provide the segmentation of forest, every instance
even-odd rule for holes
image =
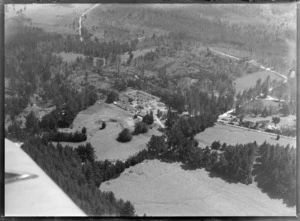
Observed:
[[[80,146],[77,151],[70,147],[63,147],[58,143],[56,147],[50,143],[46,142],[39,138],[32,138],[25,141],[24,145],[22,145],[23,150],[30,155],[33,159],[66,193],[75,203],[80,208],[89,216],[133,216],[135,212],[134,207],[129,201],[124,201],[121,199],[116,199],[112,192],[103,192],[99,190],[99,186],[95,185],[94,180],[91,176],[90,172],[90,168],[95,166],[93,161],[89,158],[83,163],[80,155]]]
[[[253,174],[256,175],[255,180],[263,191],[268,193],[271,198],[278,198],[283,199],[288,206],[292,206],[296,205],[296,178],[297,174],[296,159],[296,149],[292,148],[288,145],[285,147],[277,145],[271,145],[266,142],[259,146],[258,150],[259,156],[257,159],[258,164],[256,164],[254,169]]]

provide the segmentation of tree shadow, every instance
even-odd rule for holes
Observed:
[[[187,163],[183,164],[181,166],[182,169],[191,171],[192,170],[200,169],[204,169],[209,172],[209,177],[212,178],[219,178],[231,184],[232,183],[238,183],[241,181],[237,181],[233,179],[232,179],[225,174],[222,174],[218,172],[207,170],[204,165],[198,166],[200,165],[195,165]]]
[[[182,162],[180,160],[173,158],[161,157],[157,157],[159,158],[155,158],[162,162],[167,163],[177,163]]]
[[[257,184],[257,187],[264,193],[265,193],[272,199],[282,199],[284,204],[285,204],[289,207],[291,207],[295,206],[295,202],[296,203],[294,198],[290,196],[289,197],[283,189],[281,192],[279,185],[274,182],[270,177],[270,176],[269,172],[264,169],[261,164],[255,164],[252,173],[253,178],[254,176],[254,180]],[[296,197],[296,192],[295,195]]]
[[[251,172],[252,177],[257,184],[258,188],[264,193],[268,195],[271,199],[282,199],[284,204],[289,207],[291,207],[295,206],[295,204],[296,200],[292,197],[287,196],[287,195],[279,191],[278,190],[278,186],[269,178],[270,176],[269,172],[266,171],[263,167],[260,162],[261,162],[259,158],[256,161],[257,163],[253,165],[252,174]],[[233,184],[242,183],[246,185],[248,184],[236,180],[231,178],[227,175],[220,172],[213,171],[206,168],[205,169],[205,165],[196,165],[189,163],[180,161],[180,160],[175,157],[173,158],[166,157],[162,157],[160,158],[156,158],[162,162],[169,163],[179,163],[177,162],[183,163],[179,166],[184,170],[186,170],[190,171],[198,169],[204,169],[209,172],[209,177],[212,178],[219,178],[230,184]],[[296,197],[296,192],[295,195]]]
[[[183,163],[180,167],[184,170],[191,170],[189,171],[203,168],[204,167],[201,167],[193,165],[186,163],[185,164]]]
[[[240,182],[236,180],[230,178],[226,175],[211,171],[209,173],[209,177],[214,178],[219,178],[230,184],[235,184]]]

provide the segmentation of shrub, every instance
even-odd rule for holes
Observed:
[[[135,125],[135,128],[134,133],[137,134],[144,133],[148,132],[149,129],[147,124],[145,122],[139,121],[141,122],[137,122]]]
[[[117,137],[117,141],[122,142],[128,142],[132,140],[132,134],[131,134],[129,129],[128,128],[124,128],[122,132],[120,133],[119,134],[118,139]]]
[[[28,131],[35,133],[39,130],[39,121],[34,112],[32,111],[26,116],[25,120],[26,118],[25,126]]]
[[[77,130],[75,133],[71,133],[57,132],[51,131],[48,135],[44,135],[50,140],[48,141],[59,142],[82,142],[87,140],[87,135],[84,133],[79,133]]]
[[[103,121],[100,129],[101,130],[102,130],[106,127],[106,123],[104,122]]]
[[[220,141],[214,141],[211,146],[211,149],[218,150],[221,146]]]
[[[152,111],[151,113],[144,116],[143,118],[143,122],[147,123],[149,125],[153,124],[154,120]]]
[[[119,97],[119,96],[117,92],[113,90],[108,94],[106,101],[106,103],[112,103],[120,98]]]

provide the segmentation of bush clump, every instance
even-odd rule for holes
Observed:
[[[135,124],[135,126],[134,134],[137,134],[135,135],[142,133],[147,133],[149,129],[147,123],[146,123],[142,121],[138,122]]]
[[[54,142],[82,142],[87,140],[87,136],[86,133],[81,133],[78,131],[74,132],[76,133],[71,133],[57,132],[51,131],[53,132],[48,133],[48,135],[43,135],[46,137],[51,141]]]
[[[151,110],[150,114],[146,114],[143,118],[143,122],[147,123],[149,125],[153,124],[154,120],[153,113]]]
[[[102,122],[100,130],[101,130],[105,129],[106,125],[106,123],[104,122]]]
[[[119,132],[119,135],[117,139],[117,141],[122,142],[128,142],[132,140],[132,134],[131,134],[129,129],[128,128],[124,128],[120,134]]]
[[[110,103],[109,104],[114,102],[115,101],[119,100],[119,95],[117,91],[112,90],[108,95],[106,101],[106,103]]]

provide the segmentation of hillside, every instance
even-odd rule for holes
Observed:
[[[110,36],[106,29],[110,26],[112,26],[120,31],[130,32],[131,36],[140,35],[140,37],[146,36],[150,36],[154,28],[162,32],[183,32],[190,36],[197,37],[201,32],[205,31],[208,36],[211,31],[216,31],[217,27],[203,30],[203,24],[209,20],[216,24],[220,18],[224,22],[246,25],[257,25],[266,28],[266,31],[271,31],[276,26],[285,29],[282,26],[295,29],[295,24],[296,13],[294,5],[288,5],[288,7],[281,5],[253,5],[253,7],[248,7],[245,5],[235,5],[235,8],[228,5],[205,5],[201,4],[185,5],[161,5],[157,4],[147,5],[115,5],[103,4],[93,9],[88,15],[85,23],[89,28],[94,26],[98,29],[94,33],[105,33],[106,36]],[[254,20],[253,17],[254,12],[256,16]]]
[[[65,34],[78,34],[78,24],[79,16],[86,10],[93,5],[87,4],[58,4],[18,4],[16,5],[7,5],[6,9],[5,18],[6,16],[6,21],[17,15],[23,14],[27,18],[31,19],[31,25],[42,28],[47,31]]]
[[[91,38],[96,37],[102,41],[112,40],[121,41],[127,41],[138,39],[140,43],[154,34],[157,36],[166,34],[171,32],[176,33],[182,33],[183,37],[201,42],[210,46],[217,46],[226,50],[227,48],[236,49],[238,53],[256,60],[263,60],[270,65],[275,66],[284,67],[291,66],[293,62],[291,51],[295,46],[294,42],[296,38],[296,9],[294,4],[284,5],[253,5],[251,8],[246,5],[235,5],[235,8],[228,5],[205,5],[201,4],[185,5],[161,5],[157,4],[149,5],[118,5],[102,4],[94,8],[88,13],[83,25],[91,35]],[[286,57],[285,61],[282,57]]]
[[[296,84],[296,5],[291,3],[285,7],[277,4],[243,5],[181,4],[56,4],[10,5],[5,7],[5,138],[24,143],[21,147],[75,203],[87,215],[111,215],[115,216],[158,215],[293,215],[296,203]]]

